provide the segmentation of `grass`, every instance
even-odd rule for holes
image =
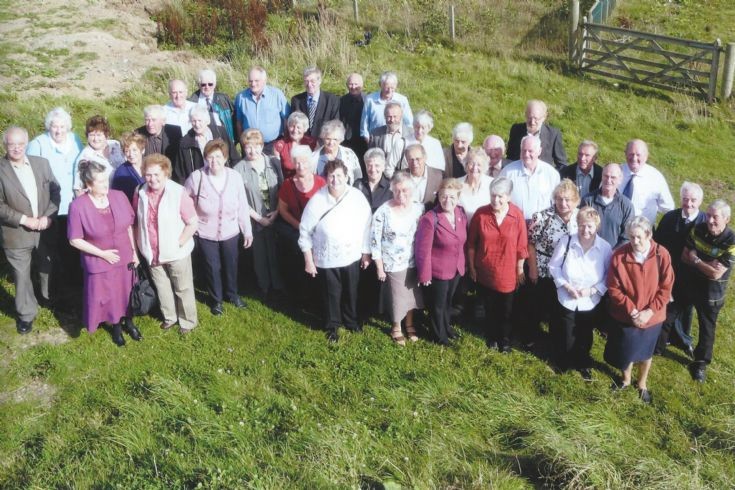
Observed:
[[[735,342],[732,294],[721,314],[714,361],[704,385],[693,384],[677,351],[654,361],[650,383],[654,404],[644,407],[631,392],[616,396],[608,392],[612,371],[601,362],[603,341],[597,336],[592,356],[598,361],[592,383],[585,384],[575,373],[554,374],[543,351],[502,355],[486,349],[480,324],[461,324],[462,339],[447,350],[423,341],[400,350],[390,342],[387,323],[374,320],[362,335],[345,334],[337,346],[328,345],[313,319],[283,314],[252,300],[246,313],[227,309],[224,319],[215,319],[201,303],[199,329],[187,338],[159,330],[153,318],[139,320],[145,340],[117,349],[105,331],[78,334],[79,318],[57,316],[43,309],[30,338],[16,336],[12,319],[12,287],[4,276],[0,296],[0,488],[384,488],[732,488],[735,484],[735,384]],[[729,156],[735,152],[732,109],[728,104],[706,105],[691,98],[582,78],[553,50],[525,53],[512,50],[496,57],[463,44],[454,49],[431,39],[405,39],[402,34],[380,28],[368,49],[344,41],[358,38],[361,30],[338,23],[289,24],[286,18],[275,17],[269,49],[255,57],[242,47],[231,47],[231,69],[220,72],[220,87],[232,95],[245,85],[245,68],[255,61],[265,64],[272,82],[291,95],[301,90],[299,68],[314,60],[326,68],[324,89],[342,93],[345,75],[355,69],[365,74],[368,91],[376,89],[379,72],[391,68],[400,74],[399,90],[410,98],[413,109],[430,108],[436,116],[434,135],[447,143],[453,124],[466,119],[475,126],[476,141],[489,132],[505,136],[511,124],[521,119],[525,100],[539,97],[550,103],[552,124],[561,128],[568,153],[585,137],[601,143],[601,162],[621,161],[625,141],[638,136],[651,143],[651,160],[665,174],[673,191],[687,178],[704,184],[706,202],[717,196],[735,197]],[[44,95],[30,98],[8,87],[0,92],[0,128],[15,123],[40,133],[45,112],[59,104],[71,110],[77,131],[88,116],[103,112],[111,121],[114,136],[141,124],[141,107],[166,98],[164,81],[180,72],[152,69],[138,86],[106,100]],[[287,37],[294,28],[308,29],[304,37]],[[332,46],[339,55],[330,63],[326,46]],[[553,15],[561,5],[555,1],[548,10]],[[58,335],[62,326],[72,336]]]

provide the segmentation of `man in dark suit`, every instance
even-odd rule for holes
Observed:
[[[595,142],[588,140],[583,140],[578,147],[577,160],[573,165],[563,167],[560,171],[561,179],[567,178],[576,183],[581,198],[600,187],[602,176],[602,167],[596,163],[598,151],[598,146]]]
[[[397,102],[390,102],[385,106],[384,113],[386,124],[375,129],[370,132],[369,148],[379,148],[384,151],[386,163],[384,172],[387,178],[391,178],[394,172],[398,170],[404,170],[408,168],[405,152],[407,148],[409,139],[412,135],[412,129],[402,124],[403,116],[403,107]]]
[[[169,124],[165,124],[166,116],[163,106],[157,105],[149,105],[144,108],[145,125],[136,129],[135,133],[143,135],[146,139],[145,155],[149,155],[159,153],[164,155],[174,162],[178,156],[179,144],[182,137],[181,127]]]
[[[357,73],[353,73],[348,76],[346,84],[349,92],[341,97],[339,103],[339,118],[343,123],[345,127],[345,138],[342,145],[351,148],[357,155],[363,167],[363,175],[366,175],[366,169],[364,168],[363,157],[367,149],[367,142],[360,135],[360,123],[364,105],[363,86],[363,79],[361,75]]]
[[[19,334],[29,333],[38,310],[38,302],[35,295],[31,272],[32,264],[38,272],[40,294],[44,300],[49,301],[49,274],[51,270],[51,252],[48,242],[50,238],[48,230],[58,210],[60,199],[60,188],[46,159],[25,154],[28,141],[28,131],[19,127],[9,127],[2,138],[7,153],[0,161],[0,227],[3,249],[13,274],[15,289],[16,328]]]
[[[436,195],[444,177],[443,172],[439,170],[426,165],[427,156],[426,151],[421,144],[415,143],[408,146],[405,151],[405,158],[408,163],[408,169],[415,188],[413,197],[414,201],[424,204],[425,210],[430,210],[435,204]]]
[[[559,130],[545,123],[547,115],[547,105],[541,100],[530,100],[527,104],[525,115],[526,123],[518,123],[511,126],[507,150],[507,158],[513,161],[520,160],[520,146],[522,138],[528,135],[537,136],[541,142],[541,154],[538,159],[555,166],[558,170],[567,165],[567,156],[563,147],[562,137]]]
[[[324,122],[339,118],[339,110],[340,102],[338,97],[332,93],[321,91],[320,88],[322,80],[322,72],[317,66],[309,66],[304,70],[303,75],[304,84],[306,91],[294,96],[291,100],[291,111],[299,111],[307,115],[309,119],[309,129],[306,133],[317,139],[321,137],[321,128]]]

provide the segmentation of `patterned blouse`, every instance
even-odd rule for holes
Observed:
[[[418,222],[424,210],[423,204],[412,203],[408,212],[400,214],[394,212],[389,201],[379,207],[373,216],[370,239],[370,247],[373,260],[382,260],[385,272],[393,272],[402,271],[415,266],[414,259],[414,239],[417,228]]]
[[[529,231],[529,243],[535,246],[538,272],[539,277],[550,277],[549,269],[548,265],[556,245],[560,238],[567,235],[577,233],[577,215],[578,211],[575,207],[568,222],[564,223],[563,219],[557,214],[554,204],[548,208],[533,214]]]

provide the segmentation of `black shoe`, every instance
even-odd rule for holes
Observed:
[[[214,303],[210,308],[210,310],[211,314],[215,316],[219,316],[223,315],[223,310],[222,303]]]
[[[16,321],[16,329],[18,334],[24,335],[30,333],[32,330],[32,326],[33,320],[29,321],[25,321],[18,319]]]
[[[612,392],[620,392],[625,390],[629,388],[630,384],[623,384],[622,380],[618,381],[613,381],[610,388]]]
[[[499,347],[499,351],[504,354],[508,354],[512,352],[512,349],[510,345],[503,345]]]
[[[683,348],[684,352],[690,359],[694,360],[695,356],[694,351],[694,349],[692,345],[688,345]]]
[[[333,343],[334,343],[338,342],[339,338],[337,331],[331,331],[327,333],[327,338],[328,342]]]
[[[448,339],[451,340],[455,340],[459,338],[459,336],[456,331],[455,331],[452,329],[450,329],[447,334]]]
[[[112,330],[112,339],[115,344],[120,347],[124,346],[125,342],[124,338],[122,334],[122,327],[119,323],[113,325]]]
[[[645,389],[639,389],[639,397],[643,403],[648,404],[652,403],[652,397],[649,390]]]
[[[592,374],[591,369],[587,368],[582,368],[578,370],[581,376],[584,381],[592,381]]]
[[[527,341],[522,344],[523,349],[529,351],[533,349],[535,345],[535,341]]]
[[[124,329],[134,341],[139,341],[143,338],[138,328],[136,327],[131,318],[126,317],[125,320]]]
[[[653,353],[656,356],[663,356],[666,351],[666,349],[662,349],[656,348]]]
[[[694,362],[690,364],[689,369],[693,380],[700,383],[704,383],[706,376],[706,365],[701,362]]]
[[[486,344],[489,349],[498,349],[498,343],[495,341],[487,341],[487,343]]]
[[[247,305],[240,297],[236,297],[235,299],[230,301],[230,302],[235,308],[242,309],[246,309]],[[221,309],[221,304],[220,307]]]

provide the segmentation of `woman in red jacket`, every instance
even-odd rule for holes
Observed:
[[[639,368],[638,390],[643,403],[651,403],[651,395],[647,387],[647,379],[650,369],[654,350],[666,313],[666,307],[670,299],[674,278],[670,256],[667,250],[653,241],[651,224],[646,217],[638,216],[629,223],[627,232],[630,242],[614,251],[608,271],[607,283],[609,299],[608,305],[612,323],[605,349],[604,358],[610,364],[622,370],[622,379],[620,383],[613,383],[612,390],[621,390],[630,386],[633,363],[637,363]]]
[[[470,224],[468,243],[468,259],[470,278],[479,284],[481,295],[485,298],[488,323],[486,333],[488,346],[506,353],[510,352],[511,320],[513,297],[517,286],[525,281],[523,266],[528,254],[528,237],[523,212],[509,201],[513,186],[512,181],[504,177],[500,177],[493,180],[490,186],[491,201],[489,205],[483,206],[476,211]],[[495,325],[490,325],[489,321],[496,321]]]

